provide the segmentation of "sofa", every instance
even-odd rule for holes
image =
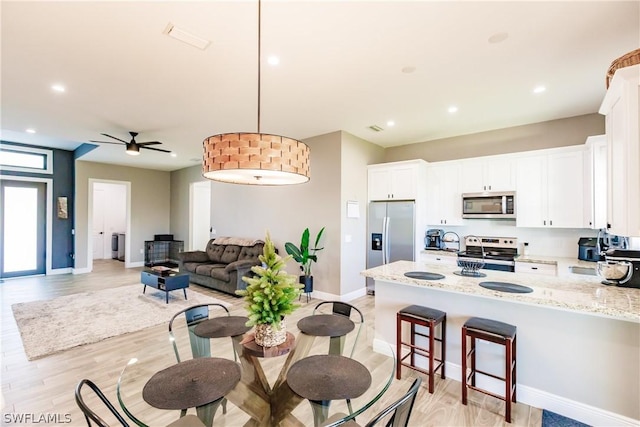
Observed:
[[[190,282],[236,296],[235,291],[246,288],[246,283],[242,280],[242,276],[252,276],[251,267],[262,264],[258,257],[263,253],[264,241],[232,237],[218,237],[209,241],[204,251],[196,251],[182,252],[178,254],[178,266],[180,273],[188,273]]]

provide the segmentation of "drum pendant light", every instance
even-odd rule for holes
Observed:
[[[203,176],[209,179],[229,183],[255,185],[285,185],[305,183],[310,179],[309,168],[309,147],[301,141],[283,136],[261,133],[260,123],[261,69],[261,0],[258,4],[258,91],[257,114],[257,133],[240,132],[219,134],[208,137],[203,142]]]

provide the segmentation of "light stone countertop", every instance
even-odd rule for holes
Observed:
[[[405,261],[399,261],[362,271],[363,276],[375,279],[438,289],[449,292],[468,294],[481,297],[527,304],[632,322],[640,323],[640,289],[618,287],[602,285],[600,277],[576,274],[552,276],[485,270],[481,270],[488,275],[483,278],[464,277],[453,274],[458,268],[447,265]],[[481,281],[502,281],[527,286],[533,289],[532,293],[523,294],[502,292],[486,289],[478,285]],[[439,280],[420,280],[407,277],[403,274],[410,271],[425,271],[443,274],[446,278]]]

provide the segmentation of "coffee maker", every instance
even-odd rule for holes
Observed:
[[[425,249],[440,250],[443,248],[443,242],[444,230],[440,229],[428,229],[425,235]]]

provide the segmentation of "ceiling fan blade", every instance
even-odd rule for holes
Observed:
[[[110,135],[105,133],[102,133],[102,135],[107,137],[112,138],[116,140],[120,141],[126,144],[130,142],[126,141],[125,141],[121,139]]]
[[[150,141],[148,142],[138,142],[136,143],[140,146],[151,145],[157,145],[162,144],[161,142],[157,141]]]
[[[117,142],[105,141],[101,141],[91,140],[88,142],[103,143],[119,145],[123,145],[123,143]],[[125,143],[124,143],[125,145],[127,144]]]
[[[155,148],[144,146],[140,146],[140,148],[156,151],[168,153],[171,153],[171,151],[162,149]]]

